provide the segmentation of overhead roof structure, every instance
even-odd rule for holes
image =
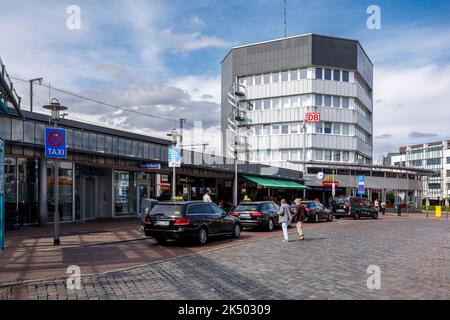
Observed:
[[[20,109],[20,105],[21,97],[17,93],[9,76],[7,72],[5,66],[0,57],[0,111],[4,113],[9,113],[5,103],[7,102],[11,103],[18,115],[23,118],[23,115]]]

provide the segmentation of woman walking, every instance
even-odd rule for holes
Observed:
[[[284,237],[283,242],[289,242],[288,230],[288,226],[292,218],[291,213],[291,209],[289,205],[287,203],[285,199],[282,199],[280,208],[278,212],[279,217],[279,221],[282,227]]]
[[[301,199],[295,199],[294,201],[296,205],[296,210],[292,218],[292,223],[296,223],[296,227],[299,235],[299,240],[304,240],[304,234],[302,225],[305,220],[305,209],[303,205],[301,203]]]

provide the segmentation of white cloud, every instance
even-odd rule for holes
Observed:
[[[450,127],[447,122],[450,117],[449,103],[450,99],[450,65],[440,65],[432,64],[420,67],[375,68],[374,101],[376,101],[374,108],[374,137],[391,134],[392,138],[388,140],[374,140],[376,154],[392,151],[398,151],[398,147],[403,145],[433,141],[450,137]]]
[[[172,28],[167,28],[161,31],[161,39],[165,42],[166,46],[176,52],[189,52],[189,51],[213,47],[231,47],[232,43],[216,37],[214,36],[205,36],[198,32],[188,33],[174,33]]]

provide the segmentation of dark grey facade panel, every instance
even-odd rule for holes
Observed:
[[[358,42],[357,49],[357,69],[359,73],[371,88],[373,88],[373,66],[371,62],[362,48]]]
[[[357,42],[353,40],[349,40],[313,35],[312,38],[312,64],[317,65],[334,67],[357,70]]]

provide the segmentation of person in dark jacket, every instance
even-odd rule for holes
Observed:
[[[301,203],[301,199],[295,199],[294,201],[296,205],[296,210],[292,218],[292,223],[296,223],[296,227],[299,235],[299,240],[304,240],[304,234],[302,225],[303,223],[306,219],[306,212],[305,208]]]

